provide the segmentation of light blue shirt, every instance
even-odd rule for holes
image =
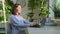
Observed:
[[[10,18],[10,23],[12,27],[12,34],[25,34],[25,32],[24,28],[27,27],[31,26],[31,23],[27,21],[21,16],[19,15],[20,16],[15,15],[11,15]]]

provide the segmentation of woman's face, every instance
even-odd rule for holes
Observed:
[[[19,5],[20,6],[16,7],[15,11],[17,12],[15,13],[21,13],[21,6]]]

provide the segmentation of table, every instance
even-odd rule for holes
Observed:
[[[33,28],[27,28],[28,30],[28,34],[60,34],[60,26],[43,26],[45,27],[35,28],[31,27]]]

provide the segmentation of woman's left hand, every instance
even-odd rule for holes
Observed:
[[[32,26],[35,26],[39,24],[35,22],[34,22],[33,21]]]

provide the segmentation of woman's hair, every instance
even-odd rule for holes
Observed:
[[[20,4],[14,4],[12,8],[12,12],[10,12],[14,15],[17,15],[15,14],[15,10],[19,5],[22,6]]]

